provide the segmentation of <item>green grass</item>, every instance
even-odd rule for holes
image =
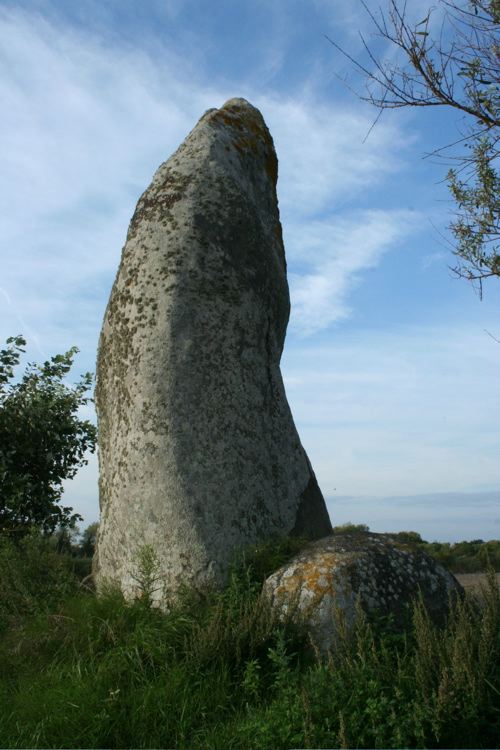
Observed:
[[[78,588],[78,580],[72,568],[72,559],[58,554],[51,545],[49,540],[37,533],[29,534],[16,543],[7,536],[0,533],[0,637],[3,630],[17,623],[24,617],[43,611],[49,611]]]
[[[259,596],[261,581],[300,546],[300,539],[254,549],[234,571],[227,589],[200,600],[186,591],[180,604],[166,616],[142,600],[129,604],[113,589],[98,598],[88,592],[72,590],[54,597],[50,606],[17,613],[4,631],[0,649],[0,746],[15,748],[190,748],[263,750],[296,747],[388,748],[395,747],[495,747],[500,733],[500,595],[492,574],[482,609],[470,599],[458,604],[441,631],[431,623],[421,603],[415,602],[412,625],[405,634],[394,632],[389,622],[359,616],[354,632],[341,634],[339,646],[327,662],[318,661],[303,631],[289,622],[277,623]]]

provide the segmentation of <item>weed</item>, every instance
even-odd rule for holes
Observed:
[[[369,619],[360,609],[353,629],[338,616],[338,644],[328,659],[315,658],[301,629],[288,622],[278,622],[260,594],[260,585],[271,563],[289,552],[293,542],[277,551],[261,550],[233,569],[226,588],[200,599],[189,592],[167,613],[143,604],[157,586],[154,555],[145,555],[142,584],[146,597],[127,603],[119,591],[110,589],[100,597],[83,591],[55,598],[46,610],[28,611],[6,630],[0,646],[0,747],[153,747],[275,750],[292,747],[457,747],[495,747],[500,731],[500,597],[494,575],[490,575],[481,607],[469,597],[453,606],[444,627],[434,625],[421,601],[415,602],[407,632],[397,633],[389,621]]]
[[[157,554],[152,545],[145,544],[139,550],[135,558],[136,572],[132,574],[132,578],[136,581],[138,588],[138,597],[146,607],[151,607],[154,602],[156,593],[160,592],[159,598],[163,598],[164,590],[164,584],[162,578],[159,559]]]

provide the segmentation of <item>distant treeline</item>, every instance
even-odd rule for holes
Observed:
[[[482,572],[489,566],[493,567],[495,571],[500,572],[500,540],[485,541],[481,539],[452,543],[435,541],[431,542],[426,541],[415,531],[394,532],[392,536],[403,543],[420,547],[453,573],[469,573]],[[98,523],[94,522],[82,532],[65,529],[61,529],[52,536],[52,543],[58,552],[69,554],[74,560],[73,568],[83,574],[90,572],[90,562],[94,552]],[[334,527],[334,534],[348,531],[355,532],[366,532],[370,530],[367,525],[347,523],[341,526]]]
[[[494,540],[486,541],[479,539],[454,543],[442,542],[427,542],[415,531],[403,531],[391,534],[403,543],[414,545],[421,548],[453,573],[469,573],[482,572],[489,566],[493,567],[496,572],[500,572],[500,540]],[[334,527],[334,533],[349,531],[369,532],[368,525],[347,523],[341,526]]]

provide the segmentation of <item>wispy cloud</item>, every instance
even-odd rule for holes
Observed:
[[[176,149],[203,111],[236,94],[246,96],[261,108],[273,134],[280,162],[279,192],[292,292],[292,334],[285,351],[284,370],[292,411],[325,493],[392,495],[467,488],[498,482],[498,424],[500,416],[496,395],[500,349],[481,329],[487,325],[395,329],[391,331],[356,332],[347,343],[340,326],[326,344],[325,330],[352,313],[356,283],[389,252],[420,230],[421,215],[402,209],[397,185],[389,209],[375,199],[405,168],[402,155],[414,136],[390,120],[363,142],[374,116],[354,101],[318,101],[313,74],[285,90],[269,88],[290,53],[287,21],[277,49],[262,55],[255,69],[267,85],[259,86],[252,74],[231,78],[231,71],[206,70],[197,40],[185,26],[183,40],[199,50],[192,55],[157,40],[137,47],[114,35],[104,38],[98,27],[75,26],[12,5],[0,11],[0,95],[2,99],[0,169],[2,260],[0,335],[25,333],[37,350],[32,359],[47,357],[76,343],[82,350],[74,371],[93,370],[99,329],[129,220],[136,202],[158,165]],[[97,464],[95,457],[67,488],[67,499],[92,519],[97,515]],[[170,3],[167,10],[172,20],[180,18],[190,3]],[[343,1],[334,9],[350,16],[352,3]],[[323,54],[320,71],[326,69],[329,51]],[[345,30],[355,28],[352,18]]]
[[[207,106],[224,95],[199,87],[190,93],[178,72],[183,69],[174,55],[165,55],[165,66],[156,66],[143,52],[103,46],[98,39],[65,26],[57,27],[38,14],[1,11],[0,16],[0,36],[2,40],[0,94],[4,105],[0,122],[0,135],[3,145],[0,167],[0,189],[2,197],[2,286],[10,301],[2,320],[7,332],[19,329],[18,320],[25,320],[30,329],[39,331],[48,346],[62,347],[77,341],[81,348],[95,350],[98,329],[134,205],[159,163],[172,152]]]
[[[389,9],[380,4],[379,0],[342,0],[334,5],[328,0],[313,0],[313,4],[329,23],[329,27],[326,33],[331,33],[334,40],[352,57],[360,62],[365,68],[376,73],[376,69],[366,49],[365,44],[379,59],[399,64],[407,64],[407,58],[397,45],[388,41],[377,31],[376,23],[383,29],[386,25],[389,35],[392,31]],[[404,4],[404,19],[409,27],[415,26],[425,19],[430,13],[428,31],[438,38],[447,8],[439,4],[431,7],[428,0],[414,0]],[[346,73],[353,74],[366,84],[363,72],[358,77],[354,65],[337,50],[332,47],[332,58],[339,63],[344,63]],[[366,93],[366,85],[359,89]]]
[[[363,272],[377,264],[383,254],[410,235],[416,233],[421,222],[420,218],[415,212],[399,211],[358,211],[354,215],[338,217],[322,221],[311,221],[305,225],[296,225],[292,223],[285,234],[289,256],[302,273],[292,272],[289,276],[291,286],[292,306],[291,330],[304,336],[329,328],[333,323],[349,316],[351,309],[349,302],[350,294]]]
[[[495,492],[453,493],[441,493],[384,497],[383,496],[333,497],[327,500],[327,506],[334,525],[350,522],[367,524],[373,532],[394,532],[406,530],[418,531],[425,540],[454,542],[481,538],[485,540],[499,538],[500,518],[498,514],[500,490]]]
[[[0,136],[3,145],[0,167],[3,251],[2,287],[10,299],[1,320],[6,336],[24,320],[27,332],[39,338],[45,354],[78,342],[91,368],[101,319],[134,204],[159,164],[172,153],[206,108],[219,105],[234,93],[234,84],[208,84],[205,70],[192,67],[173,49],[154,47],[154,53],[101,39],[97,33],[51,20],[38,13],[7,9],[0,11],[1,63],[0,95],[4,104],[0,121]],[[347,301],[352,277],[376,262],[384,247],[401,231],[401,215],[353,215],[350,229],[346,221],[309,224],[316,242],[307,244],[311,257],[297,247],[306,234],[303,224],[374,184],[399,166],[393,147],[402,137],[396,129],[381,130],[366,148],[358,148],[369,123],[366,116],[344,107],[318,106],[311,91],[300,91],[296,97],[250,91],[246,95],[262,108],[274,136],[280,158],[279,193],[293,279],[294,321],[304,334],[328,325],[350,310]],[[306,300],[307,290],[319,290],[318,306],[314,311]],[[361,243],[356,223],[369,222],[370,232]]]
[[[64,491],[64,504],[68,505],[83,517],[84,521],[81,525],[84,527],[95,521],[99,520],[98,472],[98,464],[97,453],[92,454],[87,454],[88,464],[78,470],[78,472],[74,478],[63,483]]]
[[[402,168],[403,148],[412,140],[408,132],[404,137],[399,129],[391,125],[374,131],[372,138],[362,143],[371,124],[370,115],[354,103],[349,107],[318,104],[309,88],[304,88],[299,99],[292,98],[277,100],[263,98],[263,108],[276,145],[280,163],[280,205],[285,221],[290,217],[299,218],[309,218],[325,211],[330,211],[341,205],[345,206],[349,200],[362,194],[368,194],[370,187],[379,184],[389,175]]]
[[[490,529],[496,518],[500,477],[498,470],[500,408],[496,397],[500,350],[478,326],[447,328],[407,329],[391,333],[360,331],[347,342],[345,335],[321,344],[302,341],[286,348],[283,368],[288,397],[301,438],[311,458],[334,523],[364,522],[376,531],[415,529],[429,539],[491,538],[496,533]],[[97,462],[94,455],[73,481],[66,483],[66,500],[90,522],[98,517],[97,492]]]
[[[391,331],[370,330],[339,335],[321,343],[295,342],[285,350],[283,368],[288,397],[301,435],[315,462],[315,469],[325,494],[333,494],[334,487],[339,494],[387,495],[484,489],[484,485],[498,485],[498,456],[500,449],[497,426],[500,419],[497,383],[500,364],[500,347],[486,335],[479,320],[476,325],[409,327]]]
[[[364,271],[377,265],[384,253],[394,246],[396,242],[417,234],[422,224],[421,217],[415,212],[404,210],[373,210],[352,207],[354,203],[363,205],[374,188],[403,168],[402,153],[414,137],[390,125],[375,131],[369,141],[363,142],[371,123],[368,114],[354,105],[351,109],[318,105],[306,87],[300,100],[286,99],[278,101],[262,97],[262,109],[266,114],[280,159],[279,196],[288,264],[292,307],[291,330],[302,336],[307,336],[328,328],[337,321],[351,315],[350,294]]]

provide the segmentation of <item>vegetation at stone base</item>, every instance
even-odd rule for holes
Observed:
[[[92,400],[85,395],[91,386],[93,376],[89,373],[82,375],[80,381],[71,387],[61,382],[69,372],[78,349],[74,347],[64,354],[56,355],[42,365],[28,364],[24,375],[18,383],[14,383],[14,369],[19,363],[26,341],[22,336],[7,338],[7,348],[0,351],[0,532],[20,538],[34,528],[39,528],[46,532],[52,532],[58,527],[71,527],[82,517],[72,512],[72,508],[60,505],[63,489],[63,481],[74,477],[79,467],[87,463],[85,456],[86,450],[95,451],[96,429],[91,422],[78,418],[77,411]]]
[[[418,533],[413,531],[403,531],[390,534],[403,543],[416,545],[453,573],[475,573],[484,571],[490,565],[496,572],[500,572],[500,540],[484,541],[480,539],[469,541],[463,541],[455,543],[433,542],[428,542],[422,539]],[[349,522],[341,526],[334,527],[334,533],[349,532],[365,532],[370,530],[366,524],[353,524]]]
[[[51,539],[34,531],[15,541],[5,535],[0,538],[0,636],[10,626],[15,627],[28,616],[51,611],[69,596],[77,592],[78,580],[73,573],[69,556],[58,553]]]
[[[36,528],[19,538],[8,535],[0,535],[0,633],[11,624],[36,613],[51,611],[69,595],[77,592],[91,572],[92,558],[98,523],[92,523],[81,534],[77,529],[61,528],[52,534],[45,534]]]
[[[91,574],[92,560],[94,554],[99,523],[95,521],[80,531],[79,527],[60,527],[50,534],[43,535],[48,545],[64,556],[67,566],[77,575],[79,579],[83,579]]]
[[[500,135],[499,56],[500,0],[441,0],[420,10],[414,21],[414,4],[401,0],[386,0],[385,7],[372,12],[364,0],[359,1],[370,19],[372,41],[368,42],[361,34],[364,58],[356,59],[333,40],[328,39],[345,57],[363,80],[363,86],[355,92],[360,99],[374,105],[379,111],[375,124],[383,110],[404,107],[444,107],[459,113],[463,123],[453,143],[441,144],[431,155],[446,158],[453,166],[445,176],[456,207],[456,217],[449,227],[456,242],[453,251],[459,262],[453,270],[456,274],[477,284],[481,295],[483,279],[500,275],[500,175],[498,165]],[[382,39],[382,45],[372,39]],[[383,50],[383,57],[377,52]]]
[[[50,578],[40,596],[43,601],[27,610],[13,605],[0,644],[0,747],[132,747],[276,749],[294,747],[494,747],[500,734],[500,594],[492,573],[483,609],[468,598],[453,611],[444,630],[434,628],[420,602],[415,605],[412,627],[404,634],[395,633],[388,622],[360,617],[352,634],[341,630],[338,648],[328,662],[319,663],[301,628],[289,622],[277,623],[259,595],[262,580],[297,548],[297,540],[262,545],[235,565],[227,589],[201,599],[186,591],[179,604],[166,615],[148,605],[146,597],[127,604],[118,592],[110,589],[100,597],[68,586],[68,572],[56,562],[55,553],[39,545],[39,537],[32,547],[24,541],[31,566],[19,566],[20,546],[3,541],[1,569],[18,564],[18,588],[31,577],[36,578],[28,597],[36,601],[37,585]],[[2,607],[10,609],[10,592],[2,589]],[[47,560],[35,565],[36,551]],[[48,590],[55,589],[48,603]]]
[[[234,567],[237,573],[247,576],[255,584],[261,585],[273,572],[283,565],[308,544],[310,540],[304,536],[286,536],[284,537],[274,537],[261,544],[250,546],[234,561]]]
[[[92,558],[94,554],[99,524],[98,522],[93,522],[84,529],[81,535],[77,550],[79,555],[84,558]]]

